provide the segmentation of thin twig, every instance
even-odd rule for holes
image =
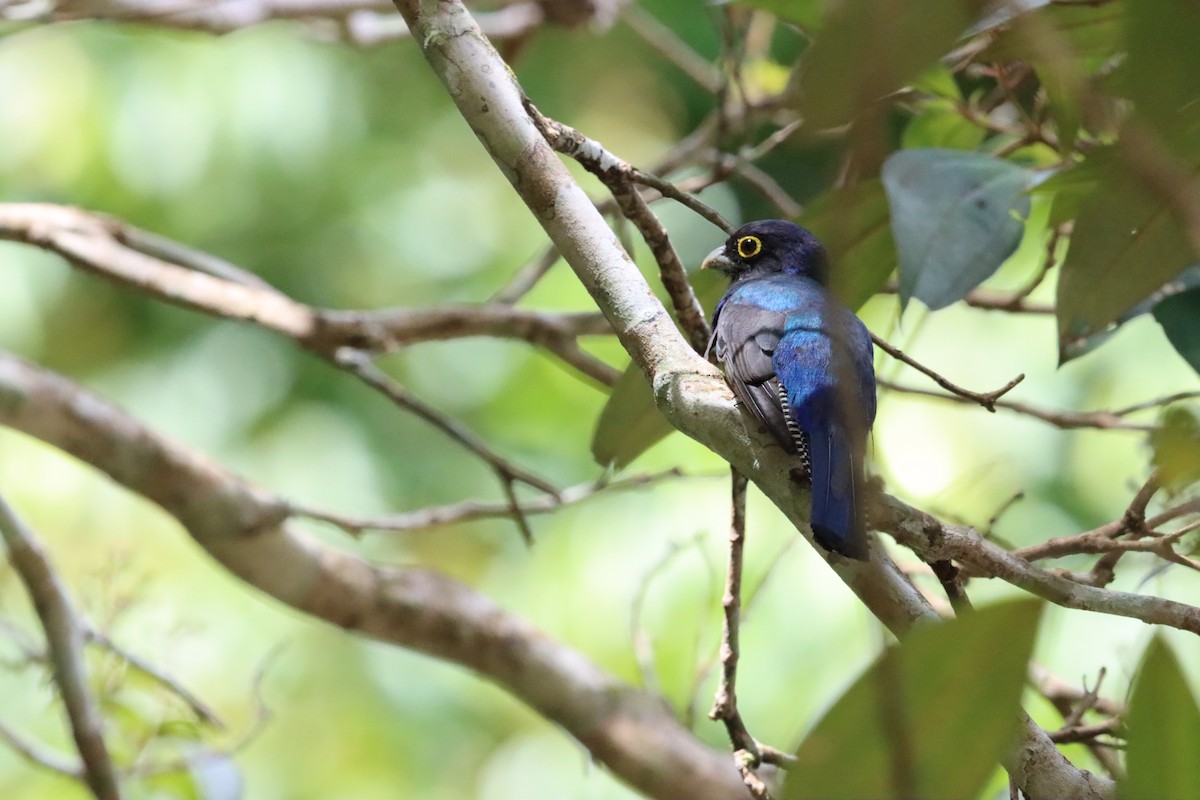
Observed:
[[[151,662],[133,653],[117,643],[104,633],[90,626],[85,631],[88,640],[109,651],[138,671],[155,681],[182,700],[199,720],[222,731],[226,726],[214,710],[197,695],[181,684],[175,677]]]
[[[53,12],[53,19],[64,21],[92,19],[129,23],[153,24],[158,27],[223,34],[276,20],[290,20],[300,23],[309,34],[323,40],[340,40],[359,47],[371,47],[410,35],[407,25],[395,12],[393,4],[379,0],[226,0],[216,3],[206,0],[178,0],[174,3],[157,0],[125,0],[117,4],[59,4],[62,8]],[[542,2],[527,1],[514,2],[493,11],[479,12],[477,19],[483,32],[493,40],[521,39],[542,25],[556,21],[544,13]]]
[[[532,547],[534,539],[532,529],[525,513],[515,493],[514,480],[506,478],[501,481],[510,517],[516,525],[526,546]]]
[[[508,305],[514,304],[526,295],[549,271],[561,258],[555,246],[549,245],[537,256],[522,267],[510,277],[506,284],[489,298],[489,303],[494,303]]]
[[[1018,307],[1043,283],[1051,270],[1056,266],[1058,259],[1058,248],[1063,236],[1067,234],[1070,225],[1066,223],[1054,227],[1048,239],[1045,248],[1045,256],[1038,272],[1025,286],[1015,292],[1012,296],[1011,307]]]
[[[769,173],[753,164],[739,159],[733,167],[733,173],[742,179],[748,185],[757,191],[769,202],[776,207],[783,218],[790,219],[798,218],[802,214],[804,209]]]
[[[49,656],[54,668],[54,679],[61,695],[75,743],[82,760],[82,778],[98,800],[119,800],[121,795],[115,769],[103,736],[103,721],[98,704],[88,685],[84,652],[85,631],[40,543],[16,515],[4,499],[0,496],[0,537],[5,541],[11,562],[29,594],[46,635]]]
[[[331,362],[347,372],[356,376],[397,405],[407,410],[440,430],[447,436],[475,455],[491,467],[503,481],[516,480],[551,495],[558,495],[558,490],[552,483],[528,470],[513,463],[492,450],[486,442],[464,425],[444,415],[411,393],[360,353],[343,348]]]
[[[1163,525],[1181,517],[1200,512],[1200,500],[1194,499],[1184,501],[1148,519],[1146,515],[1147,505],[1162,485],[1160,474],[1156,469],[1135,494],[1128,507],[1119,518],[1090,530],[1068,536],[1057,537],[1013,551],[1013,555],[1031,561],[1084,553],[1151,552],[1162,555],[1188,532],[1188,528],[1165,535],[1155,535],[1154,531]],[[1150,538],[1120,539],[1125,534]],[[1115,565],[1115,559],[1107,568],[1111,570]]]
[[[1025,297],[1019,297],[1022,290],[1015,292],[1003,292],[990,289],[977,288],[968,293],[961,301],[968,306],[982,310],[991,310],[1025,314],[1052,315],[1056,313],[1055,305],[1051,304],[1034,302]],[[899,291],[899,282],[890,279],[879,292],[896,295]]]
[[[1032,684],[1040,693],[1057,706],[1061,704],[1070,707],[1087,700],[1092,708],[1100,713],[1111,716],[1120,716],[1126,713],[1126,707],[1121,703],[1099,695],[1098,691],[1104,672],[1102,668],[1095,687],[1090,691],[1063,679],[1036,663],[1031,663],[1029,677]]]
[[[18,755],[35,766],[78,780],[83,780],[83,767],[54,752],[50,751],[39,744],[25,739],[3,723],[0,723],[0,740]]]
[[[1123,419],[1124,411],[1118,412],[1100,410],[1086,412],[1046,409],[1022,402],[999,399],[993,404],[997,408],[1032,417],[1064,430],[1088,428],[1142,432],[1154,431],[1157,425],[1130,422]],[[894,391],[951,402],[973,404],[979,402],[972,397],[950,394],[898,384],[883,378],[877,378],[877,386]]]
[[[485,519],[508,518],[514,513],[510,503],[490,503],[475,501],[465,501],[451,505],[428,507],[416,511],[373,518],[353,517],[297,505],[288,506],[292,515],[326,522],[356,536],[368,531],[393,532],[411,532],[435,529],[443,526]],[[580,484],[563,489],[555,495],[547,494],[521,502],[520,507],[522,515],[529,516],[544,514],[585,501],[601,493],[624,491],[643,487],[662,480],[685,477],[679,469],[672,469],[667,471],[637,475],[613,481],[605,479]]]
[[[797,531],[785,541],[768,561],[768,566],[756,584],[747,589],[743,588],[740,613],[740,619],[743,623],[749,619],[754,608],[764,593],[763,591],[777,573],[784,556],[799,543],[805,540]],[[692,681],[691,700],[685,714],[685,719],[689,721],[694,720],[696,715],[695,706],[699,700],[699,693],[720,658],[720,647],[722,642],[718,640],[710,655],[697,665]],[[763,756],[764,763],[773,763],[768,757],[765,744],[759,747],[764,749]]]
[[[1063,724],[1059,731],[1049,734],[1052,740],[1062,742],[1077,740],[1084,744],[1112,778],[1120,779],[1124,777],[1124,771],[1119,759],[1113,749],[1095,737],[1083,735],[1085,731],[1080,729],[1085,714],[1092,711],[1110,717],[1106,724],[1116,725],[1126,711],[1121,704],[1101,696],[1099,691],[1106,673],[1105,669],[1101,667],[1094,685],[1089,689],[1085,682],[1081,688],[1065,681],[1036,664],[1030,664],[1030,683],[1056,708],[1063,718]]]
[[[674,184],[662,178],[633,167],[629,167],[629,179],[636,183],[655,189],[664,197],[674,200],[697,214],[728,234],[734,231],[735,227],[714,209],[701,201],[691,193],[684,191]]]
[[[933,370],[921,364],[872,332],[871,336],[874,343],[894,358],[914,368],[931,379],[940,386],[953,394],[970,400],[982,406],[990,412],[995,412],[997,403],[1000,398],[1024,380],[1025,374],[1020,374],[1002,387],[991,392],[980,393],[965,389],[953,383]]]
[[[956,615],[960,616],[972,610],[972,605],[966,592],[963,580],[960,572],[951,561],[945,560],[931,562],[930,566],[934,574],[938,579]]]
[[[665,228],[633,186],[634,181],[644,182],[661,192],[677,199],[688,197],[666,181],[640,172],[615,156],[598,143],[572,128],[542,115],[534,105],[525,99],[526,110],[546,140],[555,150],[575,159],[587,170],[598,177],[609,188],[625,217],[637,227],[659,264],[661,280],[671,299],[680,325],[695,350],[701,353],[707,345],[710,332],[705,316]],[[700,203],[691,197],[691,204]]]
[[[1120,731],[1122,727],[1121,721],[1115,717],[1096,723],[1086,724],[1082,723],[1070,726],[1065,726],[1055,731],[1048,732],[1050,739],[1057,743],[1080,743],[1092,741],[1100,736],[1111,735]]]
[[[1121,417],[1148,410],[1153,410],[1179,401],[1193,399],[1200,397],[1200,391],[1181,392],[1131,405],[1111,412],[1115,416]]]
[[[1008,497],[997,509],[988,520],[981,532],[986,538],[992,538],[994,530],[1000,520],[1016,503],[1025,498],[1025,490],[1018,490]]]
[[[635,658],[642,681],[642,687],[656,695],[661,695],[655,661],[652,639],[644,624],[644,609],[649,589],[655,580],[675,559],[689,548],[697,546],[703,539],[699,534],[684,542],[670,542],[665,553],[649,567],[638,584],[631,603],[630,622],[630,632]]]
[[[722,721],[732,744],[738,769],[748,789],[756,800],[770,800],[769,790],[754,770],[762,761],[761,749],[747,729],[738,709],[736,690],[738,660],[740,656],[739,642],[741,587],[745,533],[745,518],[747,479],[735,469],[731,468],[731,483],[732,517],[729,538],[729,561],[725,593],[723,598],[724,620],[721,650],[721,677],[709,715],[710,719]]]
[[[627,3],[622,10],[621,18],[636,34],[701,87],[711,93],[716,91],[720,82],[719,72],[673,31],[636,3]]]

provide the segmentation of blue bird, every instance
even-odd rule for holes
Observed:
[[[811,527],[818,545],[853,558],[866,559],[868,550],[864,508],[865,486],[864,466],[867,438],[876,410],[872,339],[864,324],[825,289],[829,260],[822,245],[809,231],[785,220],[766,220],[745,224],[707,257],[701,267],[720,270],[732,279],[730,288],[715,308],[710,346],[740,404],[765,426],[786,451],[800,456],[812,479]]]

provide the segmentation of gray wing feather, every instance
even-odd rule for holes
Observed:
[[[772,355],[783,333],[786,315],[752,306],[727,303],[722,306],[715,322],[711,346],[739,402],[765,427],[788,452],[797,453],[797,444],[781,400],[780,386],[772,361]]]

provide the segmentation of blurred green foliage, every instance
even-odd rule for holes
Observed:
[[[363,51],[312,40],[285,23],[215,37],[100,23],[0,29],[0,200],[69,203],[105,212],[239,263],[305,303],[346,309],[483,301],[545,244],[539,229],[461,120],[410,41]],[[206,558],[165,515],[48,448],[0,430],[0,488],[45,538],[75,595],[116,638],[167,669],[219,709],[229,730],[203,728],[158,688],[116,666],[95,665],[121,758],[135,759],[151,739],[168,757],[225,752],[260,724],[256,671],[269,717],[230,761],[213,754],[202,769],[139,781],[133,798],[217,796],[237,777],[252,800],[437,798],[613,800],[632,796],[559,732],[492,686],[456,669],[317,624],[247,589]],[[986,92],[987,76],[954,76],[935,62],[955,41],[965,2],[925,36],[912,3],[898,29],[880,15],[861,28],[819,2],[746,2],[729,9],[657,0],[642,4],[707,60],[721,53],[717,21],[745,6],[769,7],[808,28],[777,27],[752,77],[759,93],[779,90],[812,33],[839,41],[794,80],[828,125],[843,123],[865,93],[917,88],[879,116],[868,141],[792,136],[759,165],[807,209],[801,217],[824,237],[843,271],[835,280],[871,327],[961,384],[987,390],[1024,371],[1019,399],[1050,408],[1113,408],[1196,387],[1196,376],[1146,315],[1119,316],[1145,298],[1124,277],[1159,287],[1187,265],[1177,248],[1150,264],[1117,240],[1094,262],[1074,247],[1063,276],[1086,324],[1071,335],[1125,323],[1090,356],[1059,368],[1052,319],[974,311],[957,303],[931,316],[914,303],[901,320],[894,296],[876,294],[897,264],[891,214],[877,170],[897,147],[980,152],[1041,171],[1083,139],[1095,148],[1086,161],[1041,185],[1012,256],[978,275],[987,289],[1020,290],[1041,269],[1049,226],[1074,217],[1118,240],[1135,211],[1173,225],[1133,193],[1111,196],[1115,172],[1093,168],[1116,134],[1110,102],[1080,103],[1079,87],[1098,87],[1147,106],[1147,124],[1177,146],[1175,107],[1200,85],[1181,77],[1145,96],[1146,75],[1168,74],[1158,59],[1190,59],[1182,34],[1157,51],[1139,3],[1039,10],[1069,46],[1047,59],[1022,22],[997,34],[996,52],[1027,55],[1042,77],[1059,147],[1036,143],[996,156],[1012,140],[967,120],[961,110]],[[305,504],[364,514],[502,495],[488,471],[433,431],[275,336],[150,301],[91,278],[38,251],[0,242],[0,346],[60,371],[117,401],[154,428]],[[636,429],[618,412],[610,458],[647,470],[682,464],[700,478],[607,497],[534,521],[537,544],[526,550],[510,523],[490,522],[357,543],[315,527],[331,543],[385,562],[425,564],[470,582],[630,682],[649,672],[675,709],[705,708],[713,687],[727,499],[723,465],[705,449],[667,432],[643,397]],[[874,439],[874,470],[895,493],[1021,546],[1119,518],[1155,458],[1149,436],[1058,430],[1026,417],[883,394]],[[879,653],[882,630],[761,498],[751,498],[747,585],[761,585],[742,635],[740,706],[757,738],[791,747]],[[598,475],[588,447],[607,396],[523,343],[469,340],[413,346],[383,364],[416,393],[472,427],[505,454],[567,484]],[[648,164],[701,122],[715,101],[621,23],[608,32],[541,30],[514,59],[518,78],[543,111],[572,124],[633,164]],[[1034,655],[1067,678],[1110,669],[1106,692],[1121,697],[1146,638],[1139,623],[1048,608]],[[69,747],[42,670],[0,668],[0,719],[64,752]],[[0,747],[0,797],[24,800],[85,797],[75,784],[40,772]],[[1114,587],[1200,601],[1196,580],[1135,553],[1126,559]],[[695,265],[722,235],[679,207],[657,205],[686,264]],[[532,308],[589,309],[587,295],[560,263],[524,303]],[[761,194],[738,182],[702,194],[736,221],[777,215]],[[0,569],[0,619],[34,630],[23,592],[11,574]],[[1161,306],[1154,313],[1187,358],[1197,322]],[[859,181],[842,182],[844,147],[872,150]],[[1173,637],[1188,679],[1200,679],[1200,645]],[[621,368],[626,357],[607,339],[587,346]],[[695,731],[724,747],[722,730],[696,714]],[[920,380],[894,362],[879,361],[881,377]],[[981,600],[1014,594],[1002,585],[971,584]],[[1091,754],[1078,744],[1064,748],[1074,763],[1095,770]],[[20,659],[16,639],[0,635],[3,663]],[[1111,53],[1129,45],[1129,66],[1111,74]],[[992,525],[991,517],[1017,489],[1025,498]],[[1032,707],[1047,728],[1061,721],[1050,707]],[[639,666],[634,643],[645,640],[653,659]],[[1043,283],[1030,300],[1051,301],[1055,288]],[[875,60],[880,41],[898,45]],[[1054,565],[1085,568],[1081,556]]]
[[[1020,700],[1041,611],[1040,601],[1024,600],[994,605],[943,625],[919,627],[900,644],[885,651],[804,738],[782,793],[784,800],[853,800],[857,798],[949,800],[978,796],[1013,738],[1017,726]]]
[[[1128,779],[1121,784],[1119,796],[1123,800],[1187,800],[1200,792],[1200,763],[1193,757],[1200,744],[1200,707],[1173,650],[1157,635],[1147,646],[1130,699],[1130,708],[1127,724],[1129,728]]]

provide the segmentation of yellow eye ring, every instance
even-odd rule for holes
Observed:
[[[757,237],[748,235],[742,237],[737,240],[736,245],[737,251],[739,256],[744,259],[752,258],[760,253],[762,249],[762,241]]]

